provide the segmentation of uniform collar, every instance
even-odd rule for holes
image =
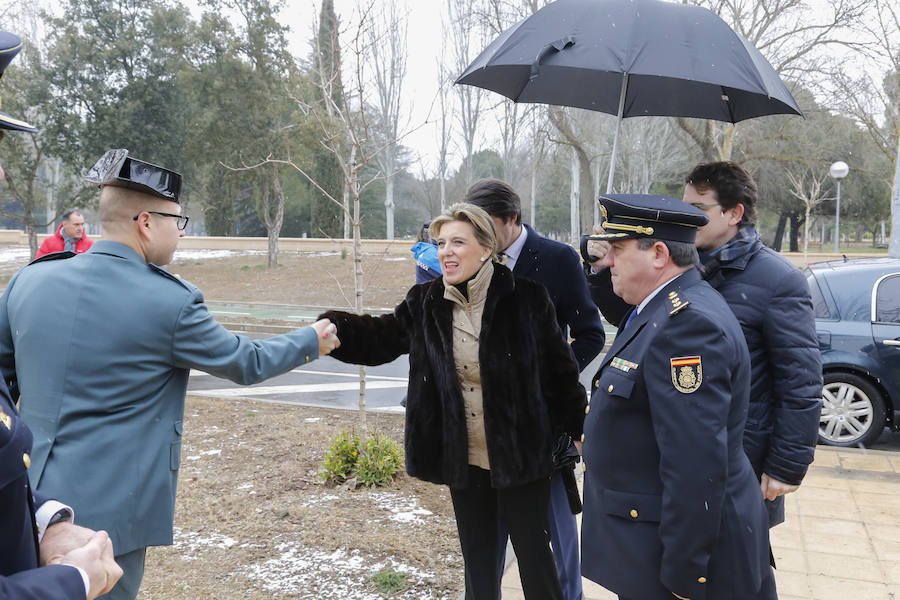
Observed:
[[[105,240],[101,239],[96,241],[86,253],[104,254],[119,257],[127,260],[136,261],[147,265],[147,261],[134,249],[122,243],[110,240]]]

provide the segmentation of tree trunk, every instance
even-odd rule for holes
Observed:
[[[39,247],[37,241],[37,234],[35,224],[33,218],[30,218],[30,214],[26,211],[25,216],[24,223],[29,245],[31,259],[33,260],[37,253]]]
[[[772,247],[773,250],[780,252],[785,229],[790,215],[783,213],[779,215],[779,219]]]
[[[799,248],[798,239],[800,222],[798,213],[792,213],[790,216],[790,230],[789,247],[791,252],[798,252]]]
[[[894,160],[895,168],[891,208],[891,218],[892,222],[891,231],[891,237],[889,247],[889,256],[896,258],[900,258],[900,135],[898,135],[897,144],[897,149]]]
[[[537,164],[534,164],[531,173],[531,187],[530,210],[530,218],[529,222],[532,228],[536,228],[536,204],[537,182]]]
[[[268,234],[267,264],[269,268],[278,266],[278,240],[283,223],[284,213],[284,194],[281,186],[279,171],[277,165],[273,164],[268,184],[263,185],[263,207],[264,219]]]
[[[572,245],[577,247],[580,237],[580,226],[579,211],[580,191],[581,167],[577,150],[573,145],[572,149],[571,172],[570,214],[570,237]]]
[[[351,177],[350,188],[353,199],[353,251],[354,273],[355,309],[357,314],[363,314],[363,280],[362,257],[360,224],[361,224],[358,171],[359,169],[353,160],[350,169]],[[366,371],[365,366],[359,365],[359,408],[362,440],[366,440],[367,432],[366,397]]]
[[[393,174],[388,174],[386,182],[385,206],[386,214],[386,240],[394,240],[394,181]]]
[[[803,267],[808,266],[809,263],[808,258],[809,234],[809,230],[810,214],[811,210],[808,203],[805,208],[804,225],[803,248],[804,259],[803,262]]]

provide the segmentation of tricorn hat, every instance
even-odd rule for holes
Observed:
[[[12,60],[19,52],[23,46],[22,40],[16,35],[12,33],[4,31],[0,31],[0,78]],[[30,133],[37,133],[37,128],[4,112],[0,111],[0,129],[24,131]]]
[[[703,211],[680,200],[662,195],[638,194],[612,194],[598,197],[603,218],[601,224],[605,233],[590,235],[590,239],[611,241],[635,238],[650,238],[673,241],[694,243],[698,228],[708,223],[708,218]]]
[[[103,186],[108,185],[127,188],[142,192],[179,203],[182,184],[182,176],[175,172],[153,164],[137,159],[128,156],[128,149],[113,149],[106,152],[88,171],[84,177],[85,181],[91,184]]]

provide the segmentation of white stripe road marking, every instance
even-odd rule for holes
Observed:
[[[202,396],[232,397],[261,396],[275,394],[287,394],[338,391],[353,391],[359,389],[359,384],[355,381],[346,383],[312,384],[246,387],[198,390],[192,390],[187,393]],[[375,389],[406,388],[407,384],[405,379],[403,382],[395,381],[367,381],[366,390]]]
[[[358,379],[358,373],[350,373],[334,372],[318,371],[306,369],[293,369],[290,373],[295,373],[315,375],[323,375],[337,377],[341,377]],[[407,377],[384,376],[367,374],[367,380],[401,381],[405,382],[409,381]],[[190,377],[196,377],[205,376],[214,377],[214,376],[202,371],[192,369],[190,372]]]

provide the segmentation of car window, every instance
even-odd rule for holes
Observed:
[[[876,291],[875,310],[875,321],[885,323],[896,323],[900,324],[900,274],[895,274],[885,278],[879,283]]]
[[[815,317],[821,319],[828,319],[832,318],[823,294],[815,277],[809,269],[806,273],[807,281],[810,291],[815,313]]]

